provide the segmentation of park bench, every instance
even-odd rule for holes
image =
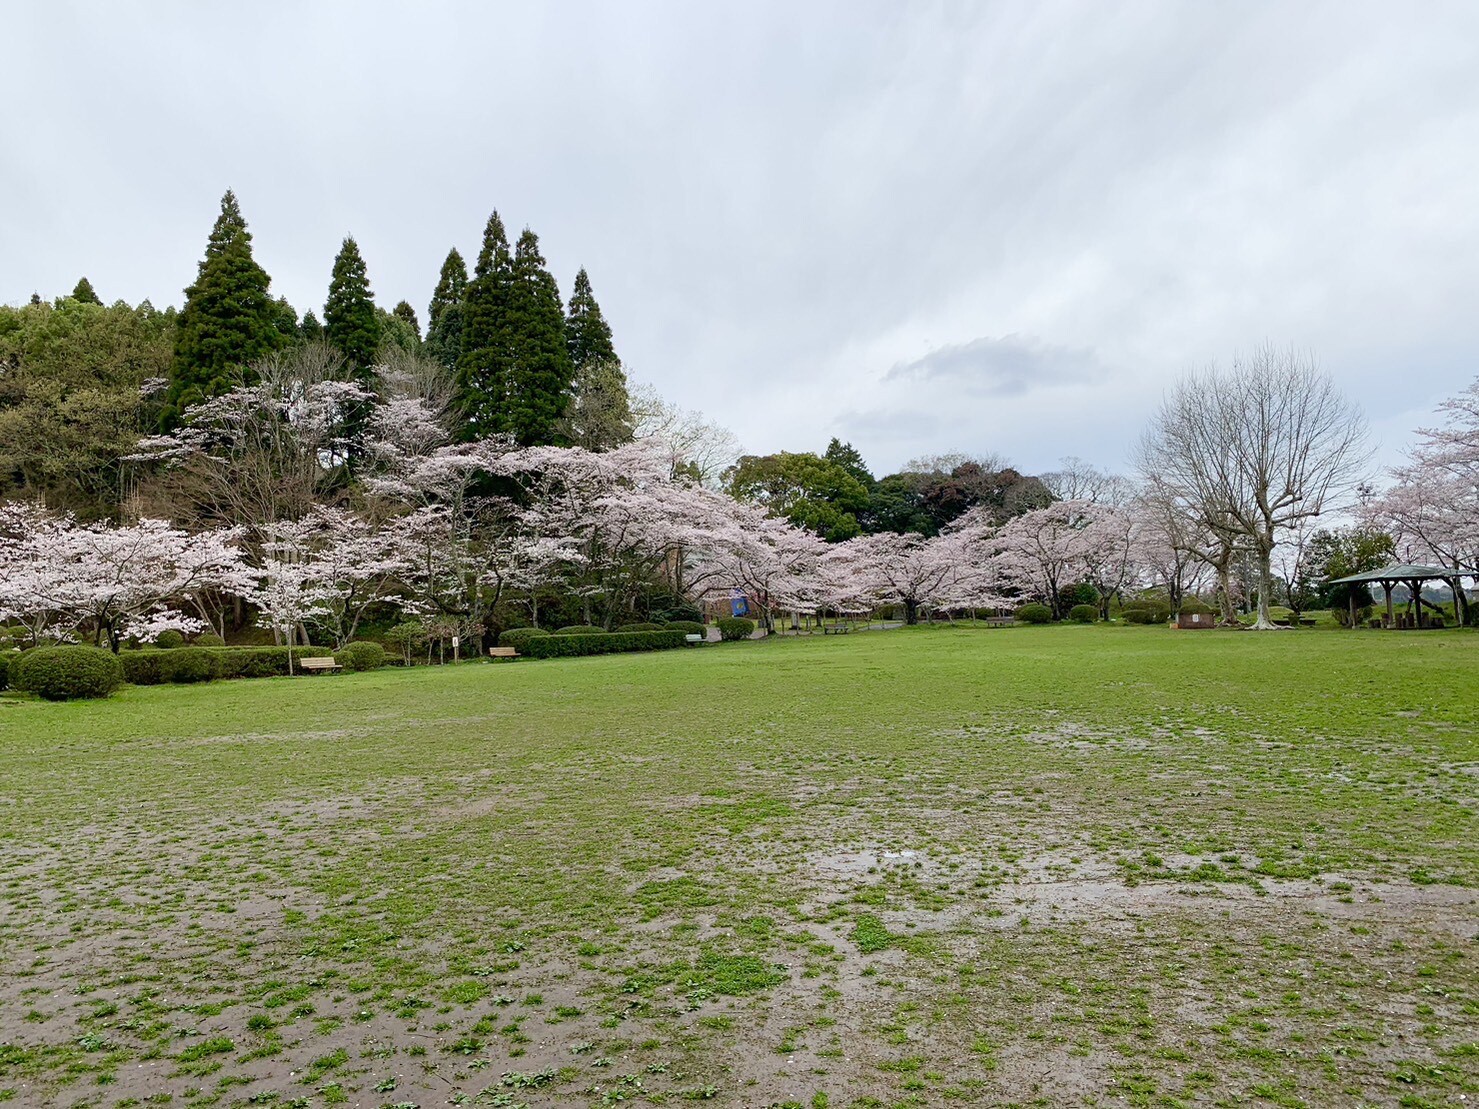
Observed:
[[[505,659],[512,660],[520,657],[515,648],[504,646],[496,646],[488,648],[488,654],[490,658],[497,659]]]
[[[299,669],[304,673],[319,672],[331,672],[343,669],[333,657],[312,657],[298,660]]]
[[[704,642],[704,636],[696,633],[685,634],[685,641],[691,644],[695,644]]]
[[[1016,623],[1015,617],[1011,616],[994,616],[987,617],[985,621],[988,627],[1000,627],[1011,626]]]

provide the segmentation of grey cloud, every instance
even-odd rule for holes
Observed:
[[[1105,370],[1096,361],[1091,351],[1052,345],[1030,336],[1008,335],[1000,338],[982,337],[964,343],[941,346],[914,360],[895,364],[884,376],[885,382],[925,382],[941,384],[973,393],[997,397],[1019,396],[1033,389],[1059,386],[1102,379]]]

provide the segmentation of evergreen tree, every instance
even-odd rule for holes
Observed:
[[[83,276],[77,283],[71,294],[71,298],[83,303],[102,306],[102,302],[87,277]]]
[[[414,309],[406,300],[402,300],[397,303],[392,311],[393,315],[407,324],[410,328],[417,342],[421,341],[422,336],[418,318]]]
[[[508,312],[508,329],[511,351],[506,408],[506,429],[523,445],[541,445],[556,442],[559,422],[570,403],[574,376],[565,330],[565,318],[557,284],[548,271],[535,234],[527,228],[521,234],[514,252]]]
[[[587,272],[582,267],[576,276],[566,319],[566,334],[570,361],[577,372],[593,364],[619,362],[613,344],[612,333],[594,296]]]
[[[212,230],[195,282],[185,290],[186,301],[178,317],[173,360],[161,417],[164,427],[173,426],[187,406],[223,392],[233,384],[233,378],[253,362],[291,343],[296,336],[285,328],[284,302],[276,301],[269,294],[270,278],[252,256],[251,239],[233,193],[228,191],[222,199],[221,211]]]
[[[299,336],[306,342],[322,341],[324,337],[324,328],[311,309],[304,312],[299,328]]]
[[[468,283],[466,266],[460,253],[453,247],[445,260],[428,309],[428,322],[424,344],[426,352],[450,370],[456,370],[461,352],[463,317],[464,312],[463,303]]]
[[[381,343],[380,350],[392,345],[412,354],[420,347],[420,338],[412,323],[408,323],[402,315],[394,312],[388,312],[377,307],[376,312]]]
[[[365,378],[374,363],[381,337],[381,329],[367,275],[366,266],[353,236],[346,238],[334,263],[325,309],[324,325],[326,341],[343,355],[352,373],[357,377]]]
[[[833,436],[825,452],[824,458],[840,466],[865,486],[871,488],[876,482],[869,470],[861,454],[849,443],[843,443]]]
[[[438,324],[446,311],[453,307],[461,305],[465,297],[468,278],[465,262],[455,246],[449,252],[442,266],[437,284],[428,307],[428,336]]]
[[[510,429],[505,408],[508,395],[511,348],[508,317],[513,277],[513,262],[502,222],[495,209],[487,222],[472,281],[468,282],[462,306],[460,353],[457,364],[457,394],[465,422],[462,434],[470,439]]]

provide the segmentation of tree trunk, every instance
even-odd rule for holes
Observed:
[[[904,598],[905,622],[907,626],[914,626],[918,624],[918,599],[906,597]]]
[[[1273,576],[1271,567],[1272,543],[1265,537],[1261,536],[1258,546],[1259,564],[1259,590],[1257,618],[1253,626],[1255,630],[1276,630],[1271,618],[1269,600],[1271,592]]]

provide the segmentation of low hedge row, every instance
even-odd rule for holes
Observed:
[[[187,647],[168,649],[146,649],[122,652],[117,656],[122,664],[124,680],[134,685],[148,685],[208,681],[216,679],[247,678],[288,675],[288,647]],[[299,647],[292,649],[294,659],[332,656],[333,652],[326,647]]]
[[[522,645],[517,647],[520,654],[533,658],[567,657],[684,647],[686,642],[684,632],[665,629],[657,631],[544,635],[524,638]],[[510,633],[504,633],[499,642],[505,642]]]
[[[524,627],[504,630],[498,637],[498,645],[504,647],[510,647],[522,655],[530,653],[526,650],[528,642],[533,639],[549,637],[550,633],[541,629]]]
[[[663,630],[680,631],[686,634],[706,635],[705,625],[699,622],[687,621],[672,621],[663,626]]]
[[[0,692],[8,688],[9,666],[12,655],[7,651],[0,651]]]
[[[123,681],[122,669],[117,658],[111,651],[94,647],[69,645],[34,649],[19,656],[9,670],[16,689],[33,693],[49,701],[108,697]]]

